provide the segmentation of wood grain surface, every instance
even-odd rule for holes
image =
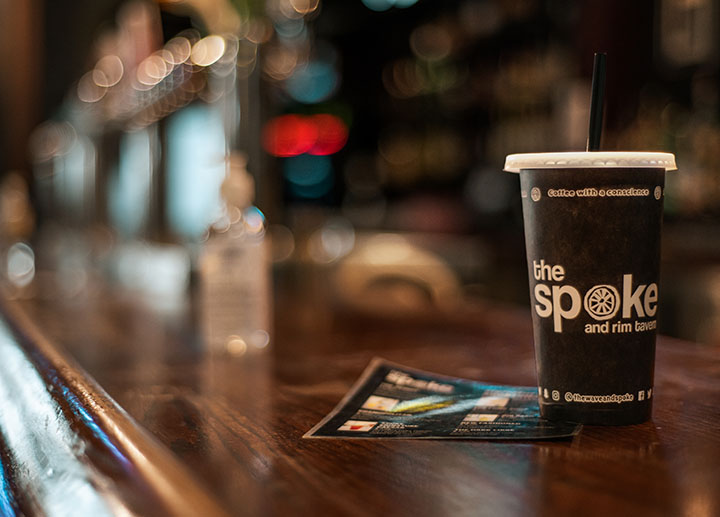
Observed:
[[[278,281],[274,339],[267,352],[235,357],[211,357],[204,354],[191,308],[174,315],[161,315],[119,292],[61,304],[54,300],[27,300],[20,304],[49,337],[61,344],[135,420],[176,455],[215,499],[233,515],[385,515],[439,516],[458,515],[673,515],[708,517],[720,514],[720,349],[660,337],[658,344],[653,421],[626,427],[586,427],[572,440],[538,442],[505,442],[418,440],[306,440],[301,436],[334,407],[373,357],[380,356],[405,365],[454,376],[504,384],[535,385],[530,316],[528,310],[481,303],[450,314],[431,310],[392,317],[358,312],[342,306],[313,285],[314,279],[289,276]]]

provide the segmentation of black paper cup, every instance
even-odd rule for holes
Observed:
[[[660,240],[663,208],[665,171],[676,169],[673,155],[665,153],[553,153],[508,156],[504,170],[520,173],[540,407],[542,416],[549,419],[606,425],[626,425],[644,422],[651,417],[659,287]]]

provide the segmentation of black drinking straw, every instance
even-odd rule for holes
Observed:
[[[589,130],[586,151],[598,151],[600,147],[603,119],[604,97],[606,69],[606,53],[595,53],[592,80]]]

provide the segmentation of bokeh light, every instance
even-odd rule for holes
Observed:
[[[301,7],[305,2],[301,0],[297,2],[293,2],[293,0],[265,0],[266,11],[270,18],[274,20],[275,22],[289,20],[298,20],[302,21],[304,15],[296,9],[294,3],[298,3]]]
[[[225,176],[226,162],[225,156],[226,150],[223,115],[219,107],[196,103],[168,117],[166,155],[168,175],[167,180],[167,198],[166,213],[170,227],[176,234],[189,238],[199,238],[222,211],[222,203],[220,197],[220,186]]]
[[[382,75],[383,84],[388,93],[394,97],[403,99],[424,95],[448,92],[467,80],[468,72],[466,68],[444,59],[452,47],[432,47],[437,43],[433,43],[428,47],[418,47],[417,52],[422,53],[422,59],[411,59],[405,58],[396,60],[385,65]]]
[[[270,120],[266,125],[263,132],[263,146],[268,153],[278,157],[287,157],[296,156],[306,153],[313,155],[328,155],[336,153],[344,147],[348,138],[348,129],[344,122],[338,117],[330,114],[318,114],[311,116],[302,116],[293,114],[280,116]]]
[[[321,102],[327,99],[333,95],[339,86],[339,77],[333,66],[329,63],[324,61],[312,61],[303,66],[296,68],[294,72],[286,81],[286,88],[291,97],[300,102],[307,104],[313,104]]]
[[[217,35],[210,35],[200,40],[193,45],[190,58],[193,63],[199,66],[210,66],[221,58],[225,52],[226,44],[225,39]]]
[[[108,181],[109,188],[108,201],[108,214],[115,229],[122,235],[126,237],[140,236],[144,226],[148,221],[149,200],[154,165],[153,142],[157,137],[150,128],[136,131],[123,133],[120,138],[119,145],[119,156],[115,174],[111,175]]]
[[[428,61],[437,61],[448,57],[452,49],[453,43],[453,39],[448,27],[438,24],[424,24],[413,30],[410,36],[410,46],[414,54],[419,58]]]
[[[261,349],[266,348],[270,341],[270,336],[268,332],[261,329],[259,329],[252,332],[249,337],[249,341],[252,346],[256,348]]]
[[[184,63],[190,58],[192,47],[191,42],[186,38],[181,36],[173,38],[165,45],[165,49],[170,52],[172,59],[171,64],[178,65]]]
[[[82,76],[77,85],[77,95],[80,100],[87,103],[93,103],[102,99],[105,95],[107,91],[107,88],[99,86],[95,81],[93,72],[88,72]]]
[[[296,14],[297,18],[285,17],[281,20],[276,22],[273,26],[278,37],[287,40],[297,40],[304,39],[308,36],[307,27],[301,15]]]
[[[394,4],[394,0],[362,0],[362,3],[369,9],[378,12],[386,11],[390,9]]]
[[[318,114],[311,117],[312,122],[316,128],[317,132],[317,140],[308,152],[314,155],[328,155],[336,153],[344,147],[348,138],[348,128],[340,118],[329,114]]]
[[[362,3],[369,9],[377,12],[381,12],[386,11],[393,7],[403,8],[407,8],[417,3],[417,0],[362,0]]]
[[[108,88],[114,86],[122,79],[124,71],[123,63],[118,56],[113,55],[109,55],[100,59],[97,63],[92,73],[93,80],[97,86]]]
[[[268,230],[270,237],[272,256],[272,261],[275,263],[283,262],[291,258],[295,250],[295,238],[292,232],[287,226],[277,224],[269,226]]]
[[[58,122],[48,121],[41,124],[34,130],[30,140],[30,148],[33,159],[36,163],[39,163],[51,160],[57,156],[66,154],[74,144],[77,138],[77,134],[73,126],[66,122]]]
[[[250,236],[258,238],[264,236],[266,229],[266,220],[264,214],[256,207],[252,206],[244,211],[243,218],[244,226],[247,233]]]
[[[171,72],[172,66],[164,60],[162,56],[158,54],[153,54],[142,61],[138,67],[137,74],[137,78],[140,83],[147,86],[152,86],[159,83],[163,79]]]
[[[264,48],[263,70],[268,77],[275,80],[283,80],[287,78],[292,74],[299,62],[299,56],[297,50],[281,45],[272,45]]]
[[[353,226],[347,219],[340,217],[336,217],[331,219],[320,228],[313,233],[308,242],[308,252],[310,256],[315,262],[322,263],[331,263],[336,261],[347,255],[353,250],[355,243],[355,231]]]
[[[333,178],[333,170],[330,158],[325,156],[315,156],[307,154],[304,154],[286,159],[284,166],[284,175],[288,183],[288,189],[291,194],[296,197],[310,199],[314,199],[319,198],[329,193],[334,183]]]
[[[386,65],[383,71],[382,77],[385,88],[392,96],[399,98],[408,98],[416,96],[422,93],[425,88],[425,83],[423,75],[415,62],[409,59],[400,59]]]
[[[236,335],[232,335],[228,337],[226,345],[227,352],[233,355],[239,356],[244,355],[247,351],[247,343],[240,336]]]
[[[302,15],[306,15],[311,13],[317,10],[319,5],[319,0],[290,0],[290,4],[294,10],[298,13]]]
[[[238,44],[236,62],[238,67],[253,67],[257,59],[258,45],[252,41],[246,40],[239,40]]]
[[[254,19],[249,22],[245,38],[249,41],[259,45],[268,42],[271,38],[274,32],[272,24],[268,21],[264,19]]]
[[[284,115],[271,120],[266,125],[263,132],[263,147],[271,154],[278,157],[285,157],[296,156],[308,152],[313,146],[317,140],[318,132],[314,124],[308,118],[297,115]]]
[[[379,152],[383,159],[393,166],[408,167],[414,162],[420,161],[422,156],[422,142],[420,136],[412,131],[404,129],[397,129],[393,131],[389,131],[382,135],[378,143]]]
[[[12,245],[7,252],[7,276],[10,283],[17,287],[25,287],[31,283],[35,275],[35,256],[33,250],[27,244],[20,242]]]

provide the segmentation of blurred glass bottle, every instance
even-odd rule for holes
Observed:
[[[272,305],[271,280],[271,268],[267,243],[265,217],[253,204],[255,187],[253,177],[246,171],[246,159],[244,155],[237,153],[229,157],[227,174],[221,188],[221,193],[226,205],[224,215],[211,226],[199,261],[200,307],[201,321],[206,347],[209,352],[236,355],[255,352],[266,348],[270,341]]]

